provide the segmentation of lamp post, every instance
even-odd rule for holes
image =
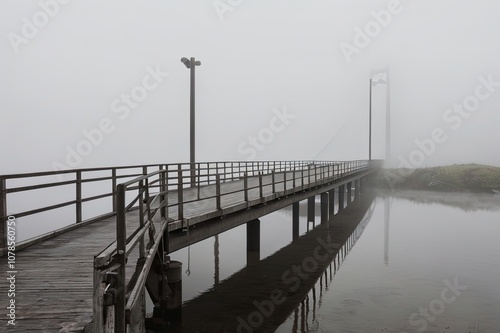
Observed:
[[[188,59],[184,57],[180,60],[190,71],[190,178],[191,186],[194,187],[196,183],[195,168],[195,67],[201,65],[201,61],[196,61],[194,57]]]
[[[369,87],[369,159],[371,162],[372,156],[372,87],[381,84],[386,84],[386,153],[386,160],[390,159],[390,93],[389,72],[389,68],[386,68],[385,71],[373,74],[370,76]]]

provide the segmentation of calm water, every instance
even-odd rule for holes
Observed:
[[[378,192],[363,226],[351,240],[351,244],[312,286],[310,292],[275,332],[500,332],[500,201],[500,196],[461,194],[440,194],[410,191],[397,191],[389,193]],[[172,259],[184,262],[183,295],[185,302],[195,301],[200,294],[208,292],[246,266],[246,227],[242,226],[172,254]],[[291,209],[288,208],[261,218],[261,261],[292,242]],[[301,235],[305,234],[308,228],[305,216],[301,216]],[[248,304],[248,311],[256,310],[252,304]],[[301,215],[306,213],[305,204],[301,209]]]

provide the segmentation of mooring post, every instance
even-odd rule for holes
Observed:
[[[328,213],[329,197],[329,193],[327,192],[323,192],[325,193],[321,193],[321,224],[324,224],[328,222]]]
[[[260,220],[256,219],[248,222],[247,223],[247,266],[249,266],[259,262],[260,260]]]
[[[170,261],[167,269],[165,273],[167,280],[168,286],[171,292],[167,297],[166,302],[166,320],[171,323],[176,323],[181,322],[182,318],[182,263],[178,261]]]
[[[339,212],[343,210],[345,207],[345,185],[341,185],[342,186],[339,186],[338,191],[339,209],[338,207]]]
[[[299,202],[295,202],[292,206],[292,239],[295,240],[299,238],[299,224],[300,210],[300,206]]]

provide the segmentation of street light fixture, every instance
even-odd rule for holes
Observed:
[[[201,65],[201,61],[196,61],[194,57],[189,58],[183,57],[181,61],[190,71],[190,178],[191,186],[194,187],[196,183],[195,168],[195,67]]]

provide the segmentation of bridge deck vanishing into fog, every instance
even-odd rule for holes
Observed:
[[[316,195],[321,195],[321,222],[326,223],[333,217],[336,200],[340,211],[351,201],[353,187],[358,198],[363,179],[379,169],[379,161],[318,162],[310,161],[284,161],[279,162],[219,162],[188,164],[151,165],[71,170],[0,176],[1,252],[2,280],[13,277],[10,284],[0,284],[1,295],[10,295],[9,288],[15,288],[15,296],[2,297],[2,308],[6,309],[11,303],[15,304],[15,326],[10,327],[12,331],[77,332],[145,332],[145,318],[144,307],[146,290],[165,318],[183,302],[175,296],[175,272],[167,254],[240,225],[247,223],[247,251],[259,250],[260,230],[257,218],[293,204],[293,237],[298,239],[299,202],[308,199],[308,216],[314,218],[314,200]],[[58,212],[65,207],[75,207],[75,217],[68,216],[69,226],[16,244],[16,251],[8,251],[15,225],[30,217],[30,223],[47,223],[36,217],[47,212]],[[44,194],[48,190],[67,191],[73,197],[41,207],[32,199]],[[83,220],[82,216],[88,215],[85,205],[97,202],[110,204],[109,213]],[[30,209],[22,211],[11,208],[10,201],[23,200],[24,195]],[[333,241],[343,244],[348,236],[347,229],[329,236],[338,238]],[[9,328],[8,322],[13,317],[3,316],[1,326]],[[88,195],[96,189],[100,190],[100,194]]]

